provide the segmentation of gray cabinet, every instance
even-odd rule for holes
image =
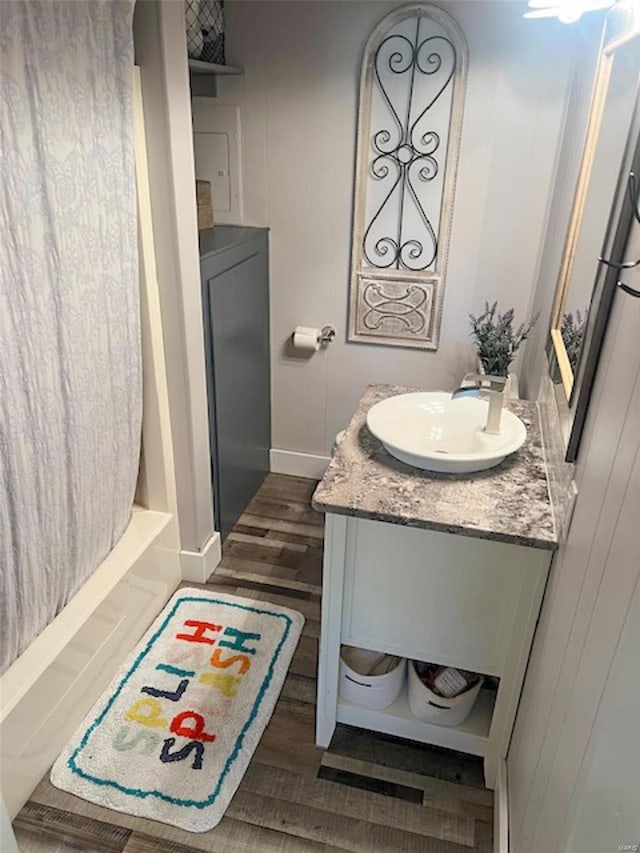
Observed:
[[[200,251],[207,369],[214,507],[216,527],[225,538],[261,484],[269,468],[270,428],[270,361],[269,338],[268,229],[222,226],[200,233]]]

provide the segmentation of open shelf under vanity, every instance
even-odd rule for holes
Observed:
[[[398,697],[390,706],[382,710],[373,710],[353,704],[340,697],[338,698],[336,721],[353,726],[435,745],[483,757],[487,754],[489,736],[496,698],[496,691],[489,689],[482,689],[470,714],[460,726],[449,727],[421,721],[413,715],[409,706],[406,683]]]

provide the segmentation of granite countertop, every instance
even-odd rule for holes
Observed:
[[[506,400],[504,405],[520,418],[527,426],[527,438],[524,445],[495,468],[471,474],[438,474],[413,468],[393,458],[366,427],[366,413],[372,405],[389,396],[419,390],[389,385],[372,385],[367,388],[357,407],[338,450],[313,496],[313,507],[320,511],[352,516],[551,550],[558,546],[542,444],[539,412],[536,402]]]

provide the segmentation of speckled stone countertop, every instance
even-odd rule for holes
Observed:
[[[366,427],[366,413],[372,405],[389,396],[420,390],[388,385],[372,385],[367,388],[349,424],[342,442],[313,496],[313,505],[316,510],[552,550],[558,546],[541,439],[539,415],[536,403],[506,400],[505,406],[522,419],[527,428],[527,438],[522,448],[493,469],[464,475],[438,474],[413,468],[393,458]]]

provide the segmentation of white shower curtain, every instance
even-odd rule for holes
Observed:
[[[117,542],[129,521],[139,464],[141,421],[141,367],[136,212],[131,110],[133,61],[132,0],[70,0],[3,0],[0,4],[1,283],[0,290],[0,664],[2,672],[48,624]]]

